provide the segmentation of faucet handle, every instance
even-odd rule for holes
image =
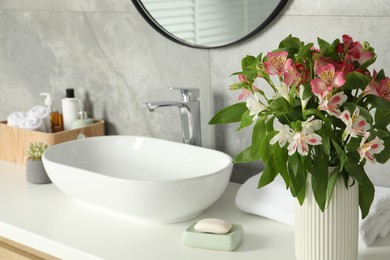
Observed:
[[[200,96],[200,90],[197,88],[178,88],[170,87],[170,90],[180,90],[182,96],[182,100],[185,102],[192,101],[196,101]]]

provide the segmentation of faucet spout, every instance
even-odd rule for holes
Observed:
[[[191,96],[191,99],[184,95],[182,101],[166,101],[150,102],[146,102],[146,111],[150,112],[154,112],[156,109],[166,107],[178,107],[181,117],[182,134],[183,142],[189,144],[201,146],[201,135],[200,112],[200,104],[199,100],[195,99]],[[191,89],[181,89],[183,94],[183,92],[192,94]]]
[[[174,106],[179,107],[183,104],[182,102],[172,101],[163,102],[159,101],[161,102],[146,102],[146,111],[149,112],[154,112],[155,110],[156,109],[162,107],[167,107]]]

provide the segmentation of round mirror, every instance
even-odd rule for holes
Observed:
[[[256,34],[270,23],[282,9],[289,0],[132,0],[135,6],[152,27],[166,37],[176,42],[190,47],[199,48],[215,48],[225,46],[242,41]]]

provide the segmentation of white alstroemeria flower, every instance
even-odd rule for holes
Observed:
[[[301,101],[302,109],[303,110],[305,109],[307,104],[310,99],[310,97],[309,97],[305,99],[303,99],[303,95],[304,89],[302,85],[299,90],[300,97]]]
[[[281,82],[281,85],[276,87],[277,92],[273,95],[272,99],[276,99],[280,97],[282,97],[289,101],[289,87],[283,82]]]
[[[271,139],[269,143],[272,145],[278,142],[280,147],[282,148],[286,145],[287,141],[289,141],[291,140],[293,135],[291,130],[289,126],[287,125],[283,125],[278,134],[277,134]]]
[[[325,98],[320,101],[319,108],[321,110],[323,110],[336,117],[340,117],[341,115],[340,107],[343,103],[347,101],[348,97],[342,91],[333,95],[329,94],[326,95]]]
[[[259,101],[260,96],[258,95],[260,94],[256,93],[252,96],[248,97],[247,101],[246,102],[246,106],[250,111],[249,115],[252,116],[253,116],[253,121],[255,121],[257,120],[259,116],[258,114],[262,111],[266,110],[268,108],[264,104]]]
[[[369,125],[364,117],[360,115],[360,111],[358,107],[356,107],[352,116],[351,116],[349,111],[348,110],[344,110],[339,118],[346,124],[346,128],[344,132],[344,137],[350,135],[355,138],[359,136],[364,136],[367,131],[369,127]]]
[[[373,140],[366,142],[371,133],[367,132],[366,132],[361,141],[360,147],[357,150],[360,156],[360,158],[359,165],[363,159],[365,159],[371,163],[375,163],[376,161],[374,154],[378,154],[382,152],[384,149],[384,141],[376,136]]]
[[[313,133],[318,130],[321,129],[322,125],[322,120],[317,119],[313,120],[314,118],[314,116],[310,116],[305,122],[302,122],[302,132],[309,134]]]
[[[288,153],[290,156],[294,154],[297,150],[300,155],[304,156],[308,155],[309,149],[309,144],[312,145],[318,145],[322,144],[322,137],[314,133],[309,134],[302,132],[300,132],[295,134],[287,149],[288,149]]]

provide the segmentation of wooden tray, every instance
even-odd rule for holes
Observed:
[[[54,133],[47,133],[23,129],[15,127],[11,127],[7,125],[7,121],[0,121],[0,159],[14,162],[20,164],[25,164],[27,159],[27,150],[31,142],[42,142],[48,145],[52,145],[76,139],[78,138],[80,134],[84,135],[85,137],[100,136],[104,135],[104,120],[94,120],[94,122],[86,127]]]

